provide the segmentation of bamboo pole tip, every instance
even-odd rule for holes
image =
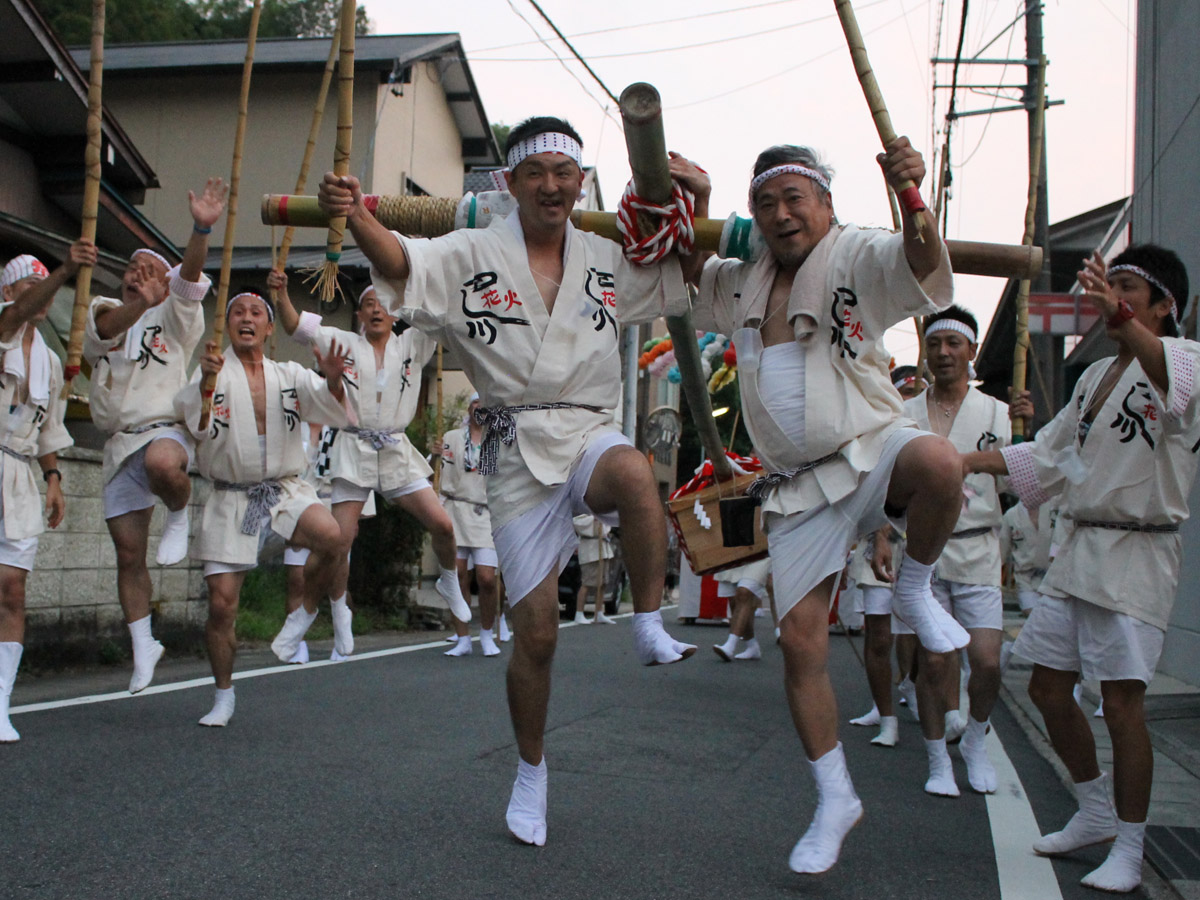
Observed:
[[[627,120],[635,124],[645,124],[661,117],[661,96],[654,86],[644,82],[637,82],[626,87],[622,92],[618,100],[622,116]]]

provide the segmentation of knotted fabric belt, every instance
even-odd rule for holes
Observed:
[[[1106,521],[1077,519],[1075,523],[1076,527],[1088,527],[1122,531],[1155,534],[1172,534],[1179,532],[1179,524],[1146,524],[1135,522]]]
[[[29,455],[20,453],[5,445],[0,444],[0,451],[4,454],[19,460],[27,464],[31,462],[32,457]]]
[[[399,442],[395,435],[404,431],[400,428],[388,429],[371,429],[354,426],[341,429],[371,443],[373,449],[378,452],[386,445],[390,444],[394,445]]]
[[[807,462],[796,468],[780,472],[771,473],[761,476],[751,483],[745,491],[745,495],[752,498],[759,499],[770,489],[834,460],[841,455],[836,451],[818,459]]]
[[[960,531],[954,532],[950,535],[950,539],[961,539],[981,536],[989,533],[993,531],[992,526],[982,526],[974,528],[966,529]]]
[[[444,498],[452,501],[470,504],[473,506],[473,511],[478,515],[483,515],[487,510],[486,504],[477,503],[477,502],[448,493],[443,492],[442,495]]]
[[[477,408],[473,414],[475,423],[484,427],[485,432],[481,445],[479,471],[482,475],[494,475],[498,470],[498,459],[501,441],[507,446],[512,444],[516,437],[516,426],[515,415],[520,412],[542,410],[583,409],[598,413],[603,411],[600,408],[583,404],[563,403],[549,403]]]
[[[214,484],[215,489],[222,491],[243,492],[247,494],[249,503],[241,525],[241,533],[249,535],[258,535],[263,519],[269,516],[270,510],[279,502],[282,487],[280,481],[270,480],[254,483],[233,483],[216,480]]]
[[[122,433],[133,435],[139,435],[156,429],[176,426],[177,422],[168,421],[151,423],[136,427],[122,430]]]

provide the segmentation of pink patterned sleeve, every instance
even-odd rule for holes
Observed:
[[[1165,413],[1168,417],[1178,420],[1184,417],[1195,393],[1197,361],[1196,344],[1185,341],[1164,341],[1164,346],[1169,382]]]
[[[1034,510],[1051,497],[1044,490],[1038,478],[1034,457],[1034,443],[1022,443],[1002,448],[1001,452],[1008,468],[1008,484],[1028,509]]]

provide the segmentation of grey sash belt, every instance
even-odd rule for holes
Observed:
[[[492,475],[497,473],[500,444],[511,445],[516,437],[516,427],[515,414],[526,411],[582,408],[596,413],[603,412],[600,408],[583,404],[563,403],[548,403],[484,408],[479,406],[473,413],[475,423],[484,427],[485,433],[481,445],[479,471],[482,475]]]
[[[749,485],[745,492],[746,496],[760,500],[766,491],[800,475],[813,470],[839,457],[840,453],[836,451],[819,459],[807,462],[798,467],[781,472],[771,473],[761,476]]]
[[[281,493],[281,481],[270,480],[254,483],[232,483],[214,480],[214,489],[222,491],[244,492],[248,495],[249,503],[241,525],[241,533],[254,536],[259,532],[263,518],[269,516],[270,511],[279,501]]]
[[[1075,520],[1076,527],[1088,527],[1122,531],[1155,534],[1172,534],[1179,532],[1179,524],[1146,524],[1135,522],[1103,521],[1094,520]]]

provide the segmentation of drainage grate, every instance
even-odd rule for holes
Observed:
[[[1163,876],[1170,880],[1200,880],[1200,827],[1152,826],[1146,828],[1145,856]]]

